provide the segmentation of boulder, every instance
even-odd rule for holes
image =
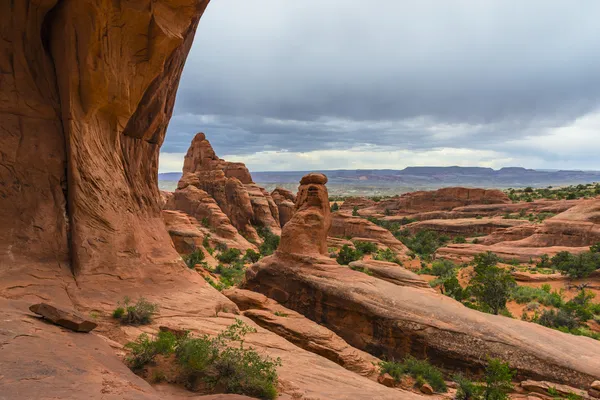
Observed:
[[[592,383],[590,386],[591,389],[598,390],[600,391],[600,380],[597,380],[593,382]]]
[[[97,327],[97,324],[85,318],[74,311],[62,309],[46,303],[40,303],[29,306],[29,309],[36,314],[40,315],[45,319],[55,324],[77,332],[82,332],[86,333],[91,331]]]
[[[396,385],[396,381],[390,374],[387,373],[380,375],[377,380],[378,382],[379,383],[385,386],[390,387],[395,387]]]
[[[425,383],[419,388],[422,393],[428,395],[432,395],[435,393],[432,387],[427,383]]]

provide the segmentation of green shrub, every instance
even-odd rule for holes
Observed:
[[[257,331],[246,325],[240,320],[236,320],[236,322],[214,338],[204,336],[197,338],[187,338],[180,343],[176,351],[176,359],[183,369],[186,381],[193,388],[200,380],[212,388],[218,387],[223,388],[225,393],[241,394],[266,399],[274,399],[277,395],[277,375],[276,368],[281,365],[280,360],[260,356],[254,349],[244,347],[244,336],[248,333]],[[240,346],[236,347],[229,344],[233,341],[238,341]]]
[[[377,252],[378,248],[377,244],[372,242],[360,241],[354,241],[353,243],[357,251],[359,251],[364,254],[369,254]]]
[[[208,250],[211,249],[210,242],[210,235],[206,235],[203,239],[202,244],[203,247]],[[213,254],[210,251],[208,252],[211,254]]]
[[[524,286],[516,286],[512,292],[511,296],[513,300],[520,304],[524,304],[536,301],[546,306],[551,306],[559,308],[563,305],[563,298],[561,293],[555,292],[551,293],[545,289],[551,290],[549,284],[547,288],[535,288]]]
[[[447,391],[447,387],[442,374],[440,370],[425,360],[419,360],[412,357],[408,357],[402,362],[384,361],[380,363],[381,374],[387,373],[397,381],[401,380],[402,376],[406,374],[411,376],[414,378],[421,377],[428,383],[429,383],[436,392],[442,393]]]
[[[339,206],[337,202],[334,202],[331,207],[331,212],[335,212],[339,210]]]
[[[136,340],[137,341],[127,343],[124,347],[131,351],[130,355],[125,359],[131,369],[135,371],[141,369],[147,364],[153,361],[158,354],[171,354],[174,350],[177,340],[174,334],[170,332],[159,332],[157,338],[152,341],[146,333],[141,334]]]
[[[203,217],[205,218],[202,218],[201,222],[202,226],[206,228],[210,228],[210,222],[208,217]]]
[[[358,209],[358,207],[356,206],[354,206],[352,212],[352,216],[359,216]]]
[[[196,264],[200,264],[205,258],[205,256],[202,250],[200,249],[196,249],[195,251],[190,254],[183,257],[184,261],[188,267],[188,268],[192,269],[194,268]]]
[[[141,334],[135,342],[128,343],[125,347],[132,352],[127,359],[129,365],[132,370],[139,370],[153,361],[158,354],[169,355],[174,353],[176,362],[180,365],[181,376],[177,379],[185,381],[192,390],[202,383],[202,387],[221,392],[244,395],[266,399],[274,399],[277,395],[277,373],[276,368],[282,364],[279,359],[274,360],[260,355],[253,348],[245,348],[243,338],[248,333],[257,331],[253,328],[248,326],[240,320],[237,321],[215,337],[205,335],[198,337],[193,337],[188,334],[178,337],[169,332],[160,332],[155,340],[150,340],[147,334]],[[236,347],[235,342],[240,342]]]
[[[455,275],[456,265],[449,260],[445,259],[440,259],[433,262],[431,268],[432,274],[441,277]]]
[[[382,250],[381,249],[376,252],[373,256],[374,260],[391,262],[400,265],[402,265],[401,261],[397,258],[396,254],[391,250],[391,249],[387,248]]]
[[[217,260],[223,263],[228,264],[238,261],[241,255],[241,251],[239,249],[233,248],[232,249],[228,249],[225,251],[221,253],[216,256]]]
[[[141,297],[138,300],[135,304],[131,304],[129,297],[125,297],[122,302],[119,303],[119,307],[113,311],[113,318],[120,320],[121,324],[132,325],[145,325],[151,323],[153,315],[158,311],[158,305],[153,303],[148,302],[145,298]]]
[[[438,235],[435,231],[421,230],[413,236],[407,235],[406,232],[399,232],[397,237],[413,252],[423,257],[427,257],[433,255],[438,248],[444,245],[449,241],[449,237]]]
[[[338,254],[336,260],[340,265],[347,265],[351,262],[356,261],[362,258],[363,254],[359,251],[352,248],[348,245],[344,245]]]
[[[208,276],[205,276],[204,278],[206,282],[210,284],[211,286],[219,291],[222,291],[224,288],[224,286],[220,283],[215,282],[213,279]]]
[[[545,310],[539,318],[538,323],[544,326],[557,329],[560,328],[565,328],[569,330],[577,328],[580,324],[574,313],[561,309],[557,311],[555,310]]]
[[[251,249],[247,249],[245,254],[244,259],[245,260],[250,263],[255,263],[259,260],[261,256],[260,253],[257,252]]]
[[[266,256],[273,254],[278,247],[280,242],[280,237],[272,233],[270,229],[266,227],[258,227],[257,231],[259,235],[263,240],[263,243],[259,246],[259,250],[261,255]]]
[[[121,319],[125,313],[125,308],[123,307],[118,307],[113,311],[112,316],[115,319]]]
[[[472,278],[468,287],[469,292],[482,304],[488,307],[492,313],[497,315],[500,311],[504,309],[516,286],[516,282],[509,272],[496,266],[499,258],[494,254],[489,252],[475,256],[476,265],[474,270],[476,275]]]
[[[234,263],[227,266],[220,264],[215,268],[215,273],[219,274],[220,276],[221,285],[226,288],[239,285],[243,280],[245,276],[245,269],[243,263],[239,261]]]
[[[457,392],[455,398],[457,400],[477,400],[481,398],[483,391],[483,387],[474,383],[470,380],[462,375],[454,375],[453,379],[458,385]]]
[[[508,393],[513,390],[512,381],[513,377],[516,375],[516,371],[511,370],[508,363],[503,363],[501,360],[492,358],[488,360],[488,365],[486,369],[485,380],[486,385],[484,391],[483,396],[485,400],[503,400],[508,399]]]
[[[453,243],[458,244],[462,244],[467,243],[466,238],[463,236],[458,236],[453,239]]]
[[[573,278],[587,278],[591,273],[600,268],[600,253],[586,252],[576,255],[563,251],[554,256],[551,260],[553,267],[569,276]]]

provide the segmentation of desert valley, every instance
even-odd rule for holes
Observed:
[[[190,142],[176,189],[158,190],[158,157],[173,110],[178,84],[195,31],[209,0],[32,1],[19,0],[0,3],[0,71],[0,400],[41,399],[306,399],[448,399],[469,400],[600,399],[600,184],[592,181],[570,185],[501,189],[454,186],[377,196],[329,195],[327,174],[310,172],[298,178],[297,190],[277,187],[269,191],[257,183],[244,163],[219,158],[209,140],[211,133],[197,133]]]

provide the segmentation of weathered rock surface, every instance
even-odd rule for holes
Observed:
[[[254,184],[247,168],[241,163],[232,163],[221,159],[217,156],[203,133],[198,133],[193,139],[184,160],[183,175],[178,184],[178,191],[193,186],[206,192],[213,198],[221,209],[229,218],[234,227],[245,237],[249,240],[256,243],[262,241],[253,225],[264,226],[279,234],[280,228],[278,209],[273,201],[265,190]]]
[[[41,316],[45,319],[55,324],[69,329],[76,332],[82,332],[86,333],[91,331],[97,327],[97,324],[85,318],[76,312],[62,309],[46,303],[38,303],[29,307],[29,310]]]
[[[278,208],[280,225],[282,227],[291,219],[294,212],[295,195],[290,191],[286,189],[277,187],[274,191],[270,194]]]
[[[360,269],[366,269],[375,277],[381,279],[399,286],[404,286],[424,289],[425,290],[434,291],[426,281],[418,275],[394,263],[384,261],[370,260],[360,260],[349,263],[349,266]]]
[[[371,199],[362,197],[351,197],[346,199],[345,199],[343,203],[340,207],[340,211],[352,211],[356,207],[357,211],[358,210],[370,207],[376,205],[376,202]]]
[[[405,258],[408,250],[404,244],[394,237],[392,233],[385,229],[363,218],[353,216],[346,212],[336,212],[332,214],[332,223],[329,232],[329,236],[341,238],[345,238],[349,237],[354,240],[371,239],[395,251],[401,258]]]
[[[360,350],[353,348],[337,335],[328,329],[308,319],[295,311],[290,310],[261,294],[241,289],[224,290],[225,295],[243,310],[243,315],[249,318],[262,327],[306,350],[324,357],[349,370],[364,376],[375,377],[378,373],[378,365],[380,360]]]
[[[491,190],[470,188],[452,187],[440,189],[433,191],[421,191],[409,193],[396,197],[382,200],[369,207],[363,208],[360,212],[360,216],[367,216],[375,214],[383,214],[387,211],[388,213],[405,215],[432,211],[451,210],[458,207],[476,204],[507,204],[511,202],[507,195],[501,191],[497,190]]]
[[[251,248],[256,250],[256,246],[252,244],[240,234],[210,195],[204,191],[193,186],[189,186],[183,189],[173,192],[166,204],[162,215],[168,230],[180,254],[186,254],[199,247],[204,237],[209,236],[212,245],[219,243],[223,243],[232,248],[243,250]],[[183,241],[194,243],[195,247],[190,250],[181,252],[184,248],[177,245],[182,241],[181,236],[186,238],[195,237],[199,239],[184,239]],[[173,218],[181,211],[189,216],[187,224],[179,218]],[[192,229],[182,229],[183,225],[193,225]]]
[[[286,229],[282,232],[281,242],[278,249],[285,253],[298,254],[327,254],[327,234],[331,225],[331,214],[329,205],[328,194],[324,184],[316,183],[301,183],[298,193],[293,217],[285,226]],[[300,182],[326,182],[327,178],[321,174],[309,174],[307,179],[304,179]]]
[[[280,249],[272,256],[264,258],[250,268],[247,273],[246,288],[259,292],[327,327],[342,337],[351,345],[375,355],[400,359],[409,354],[421,357],[427,356],[431,361],[449,368],[483,368],[485,361],[480,354],[505,360],[522,375],[587,388],[600,375],[600,343],[592,339],[570,335],[527,322],[482,313],[469,309],[452,299],[428,290],[397,285],[339,265],[318,251],[295,252],[296,247],[287,241],[292,241],[303,234],[302,230],[327,229],[326,224],[302,224],[309,214],[314,221],[325,221],[329,215],[322,202],[300,197],[296,206],[307,213],[298,212],[289,224],[284,227]],[[320,185],[313,190],[319,199],[327,196],[326,188]]]
[[[546,220],[540,224],[532,224],[503,229],[497,231],[486,237],[478,239],[479,244],[457,245],[449,245],[438,250],[437,255],[456,258],[469,258],[481,251],[492,251],[505,258],[514,258],[526,262],[531,258],[536,259],[544,254],[553,255],[561,251],[567,251],[577,253],[587,250],[591,245],[600,242],[600,199],[579,201],[566,211]]]
[[[573,394],[584,398],[588,398],[586,391],[568,386],[554,383],[550,382],[542,381],[527,380],[521,382],[520,385],[522,388],[530,392],[538,393],[546,395],[550,395],[549,390],[553,390],[563,396],[568,396],[569,394]]]
[[[404,228],[409,230],[413,234],[422,230],[428,230],[453,237],[457,236],[488,235],[501,229],[516,227],[521,227],[527,225],[532,225],[529,221],[513,219],[493,218],[478,219],[472,218],[463,218],[459,219],[435,219],[416,222],[404,226]]]

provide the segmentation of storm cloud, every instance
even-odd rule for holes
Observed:
[[[589,152],[589,144],[598,143],[600,98],[600,1],[496,0],[402,0],[313,0],[293,1],[271,0],[213,0],[202,19],[181,80],[174,115],[161,153],[161,171],[178,170],[177,162],[197,131],[205,132],[219,155],[247,162],[251,169],[302,169],[302,163],[317,158],[319,168],[351,168],[357,165],[376,168],[401,168],[411,163],[422,165],[519,165],[549,168],[600,168],[596,155]],[[352,157],[353,163],[344,162],[343,152]],[[442,154],[461,154],[453,158]]]

